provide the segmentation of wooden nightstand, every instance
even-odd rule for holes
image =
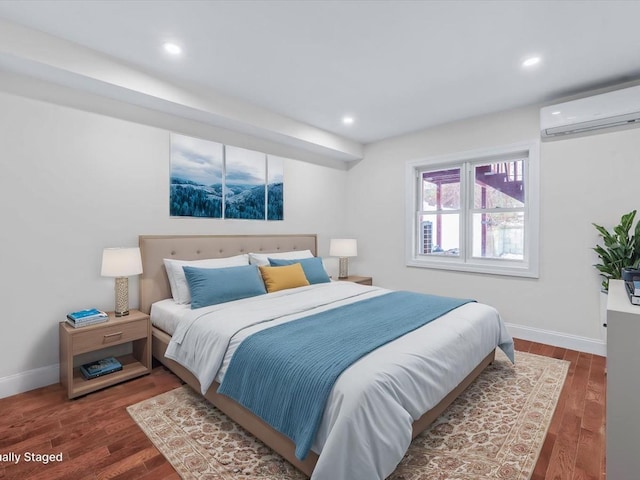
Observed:
[[[59,323],[60,353],[60,383],[67,388],[68,398],[73,398],[149,373],[152,365],[151,354],[151,326],[149,316],[137,310],[130,310],[130,314],[123,317],[115,317],[113,312],[109,312],[109,321],[102,323],[79,328],[74,328],[66,322]],[[122,370],[89,380],[85,379],[80,372],[78,366],[74,366],[74,358],[78,355],[97,351],[128,342],[132,343],[132,353],[117,357],[123,366]],[[105,357],[110,356],[105,351]]]
[[[351,275],[345,278],[338,278],[339,281],[348,281],[356,283],[363,285],[367,285],[371,286],[372,284],[372,277],[371,277]]]

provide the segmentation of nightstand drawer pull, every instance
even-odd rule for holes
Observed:
[[[109,334],[105,334],[104,337],[105,340],[110,338],[113,337],[118,336],[122,336],[123,334],[123,332],[121,331],[119,332],[117,332]]]

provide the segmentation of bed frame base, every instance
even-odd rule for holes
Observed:
[[[311,450],[303,462],[295,457],[295,444],[287,437],[274,429],[264,421],[242,406],[228,397],[217,393],[218,383],[214,382],[204,396],[209,401],[229,417],[280,455],[305,474],[310,476],[318,460],[318,455]],[[427,428],[477,377],[495,359],[495,349],[490,354],[486,356],[474,370],[452,391],[439,403],[413,423],[412,439]],[[165,353],[171,337],[162,330],[152,327],[152,350],[153,356],[197,392],[201,391],[199,382],[194,375],[181,365],[174,361],[165,357]]]

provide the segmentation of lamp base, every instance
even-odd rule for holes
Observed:
[[[115,282],[115,316],[120,317],[125,316],[129,314],[128,301],[128,277],[116,277]]]
[[[348,277],[348,257],[340,257],[339,260],[339,273],[338,278],[340,279],[344,279]]]

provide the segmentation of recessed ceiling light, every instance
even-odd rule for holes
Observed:
[[[342,120],[342,122],[346,125],[350,125],[354,123],[354,118],[350,116],[344,116]]]
[[[172,55],[178,55],[182,53],[182,51],[181,47],[174,43],[168,42],[167,42],[163,44],[163,46],[164,50],[168,53]]]
[[[553,115],[560,115],[561,113],[561,111],[555,111],[550,113]]]
[[[531,67],[540,63],[541,59],[539,56],[533,56],[526,59],[522,62],[522,66],[525,67]]]

